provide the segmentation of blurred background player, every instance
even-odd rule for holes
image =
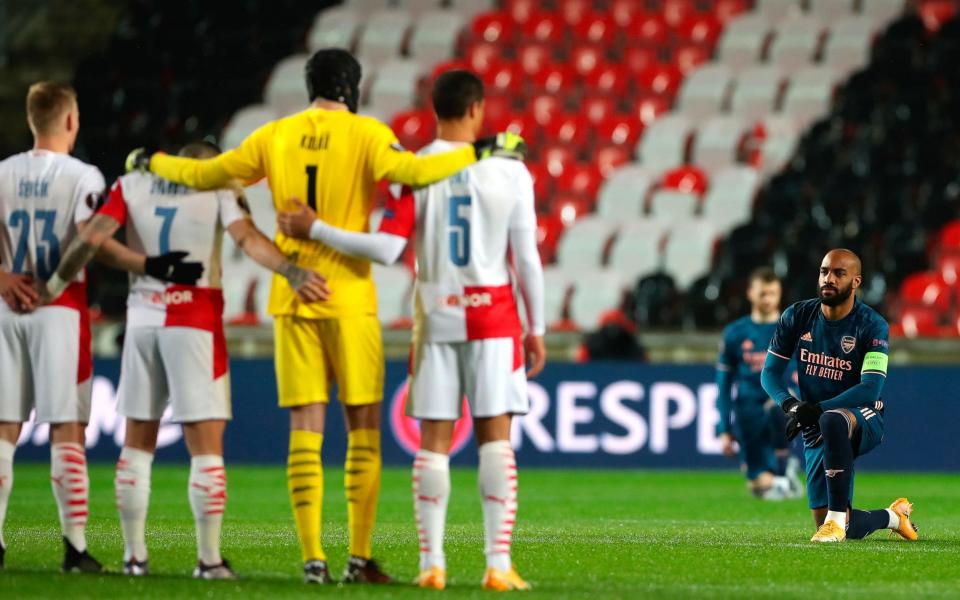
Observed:
[[[781,283],[772,269],[763,266],[750,274],[747,293],[752,313],[735,321],[724,329],[717,366],[717,407],[719,414],[717,433],[722,441],[724,455],[736,456],[735,441],[739,446],[739,457],[751,491],[758,499],[777,500],[798,497],[804,492],[799,477],[799,460],[791,455],[785,432],[786,416],[762,388],[760,377],[770,342],[780,315]],[[735,384],[736,396],[731,393]],[[731,425],[731,414],[736,418]]]
[[[143,576],[149,572],[144,531],[150,492],[151,467],[156,447],[160,419],[168,404],[172,406],[171,421],[181,423],[191,460],[188,494],[196,525],[198,561],[193,577],[208,579],[232,579],[235,575],[220,553],[220,531],[226,500],[226,475],[223,458],[223,431],[232,416],[227,355],[222,321],[223,299],[221,288],[220,241],[225,228],[239,247],[255,261],[285,278],[304,303],[326,300],[327,290],[320,275],[293,265],[253,224],[239,185],[237,195],[232,191],[201,192],[144,173],[130,173],[120,178],[112,187],[107,201],[64,255],[64,263],[82,267],[82,257],[88,257],[122,225],[127,225],[127,241],[136,252],[166,252],[174,246],[198,261],[204,274],[194,285],[171,285],[149,276],[131,276],[121,376],[118,392],[118,410],[126,419],[125,441],[117,466],[115,483],[124,541],[124,573]],[[179,155],[205,159],[219,154],[219,149],[206,141],[185,145]]]
[[[279,406],[291,409],[291,432],[288,465],[288,486],[304,562],[304,578],[307,583],[326,583],[331,581],[320,539],[323,481],[320,455],[330,386],[335,380],[347,419],[348,441],[344,483],[348,501],[349,555],[344,582],[385,583],[391,580],[372,559],[372,536],[381,476],[380,423],[384,361],[380,325],[376,312],[376,294],[368,260],[346,256],[326,246],[277,234],[277,245],[295,264],[318,271],[327,277],[332,293],[327,303],[304,304],[283,278],[274,276],[268,309],[274,317]],[[439,154],[419,157],[403,149],[390,128],[373,118],[355,115],[359,99],[360,65],[349,52],[339,49],[320,49],[308,60],[305,76],[311,104],[306,110],[261,126],[237,147],[213,159],[201,160],[135,151],[128,160],[128,168],[149,169],[161,177],[202,190],[222,186],[233,177],[247,183],[267,176],[277,211],[293,208],[292,198],[301,197],[328,222],[351,231],[367,231],[375,183],[382,179],[420,187],[438,181],[487,156],[502,153],[510,155],[522,139],[506,133]]]
[[[905,498],[896,499],[888,509],[869,511],[852,510],[854,459],[868,452],[882,442],[884,428],[882,390],[886,378],[889,349],[888,324],[878,313],[857,298],[856,293],[862,284],[861,261],[857,255],[844,248],[829,251],[821,263],[817,298],[793,304],[783,313],[771,342],[762,375],[763,387],[790,418],[787,429],[789,439],[803,432],[809,505],[818,528],[811,542],[841,542],[848,538],[860,539],[879,529],[888,528],[910,541],[917,540],[916,529],[911,522],[912,504]],[[796,353],[800,399],[793,397],[782,381],[787,364]]]
[[[101,565],[88,553],[85,531],[88,514],[88,481],[83,432],[90,415],[92,365],[85,279],[77,268],[66,278],[59,277],[61,247],[65,248],[96,210],[105,187],[101,171],[70,156],[79,130],[79,111],[75,91],[68,85],[45,81],[30,86],[26,103],[28,124],[35,140],[33,149],[0,161],[0,295],[4,300],[0,307],[0,472],[0,566],[4,563],[5,544],[1,533],[13,480],[13,455],[21,427],[35,407],[37,423],[50,423],[52,489],[59,511],[65,549],[63,571],[101,571]],[[112,266],[133,271],[153,270],[177,278],[190,276],[177,254],[148,258],[125,251],[112,239],[98,257]],[[49,278],[58,292],[44,299],[36,290],[44,288]]]
[[[413,460],[414,502],[420,538],[420,587],[445,588],[446,568],[443,546],[446,510],[450,492],[449,455],[455,421],[461,416],[462,397],[468,398],[479,449],[479,482],[484,518],[487,565],[482,587],[499,591],[529,589],[512,566],[510,550],[517,509],[517,469],[509,438],[512,415],[528,412],[526,377],[538,375],[544,364],[543,273],[536,245],[536,221],[532,179],[524,164],[517,160],[496,159],[473,165],[443,181],[415,191],[395,185],[378,234],[348,232],[317,219],[312,208],[301,204],[299,211],[278,215],[280,229],[287,235],[318,240],[346,254],[391,264],[399,258],[409,238],[416,233],[417,268],[414,335],[407,414],[421,420],[421,449]],[[429,156],[466,146],[474,141],[483,123],[484,90],[480,79],[468,71],[449,71],[436,79],[432,99],[438,122],[438,139],[419,152]],[[511,251],[527,309],[530,329],[525,339],[510,274],[507,250]],[[524,372],[524,354],[531,362],[528,374]]]

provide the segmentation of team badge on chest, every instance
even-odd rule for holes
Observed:
[[[841,340],[841,348],[844,353],[849,353],[855,348],[856,344],[856,338],[852,336],[844,336]]]

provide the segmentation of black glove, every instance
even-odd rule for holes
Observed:
[[[525,140],[520,136],[511,132],[501,132],[495,136],[477,139],[473,144],[478,161],[485,158],[496,157],[508,158],[518,160],[524,160],[527,153],[527,146]]]
[[[792,416],[788,419],[785,430],[786,438],[788,442],[792,442],[803,429],[800,425],[795,416]]]
[[[129,173],[134,171],[149,172],[150,160],[153,153],[142,147],[133,150],[128,155],[125,162],[125,171]]]
[[[184,251],[177,251],[155,256],[146,257],[144,268],[146,275],[168,282],[185,285],[195,285],[204,272],[203,264],[199,262],[184,262],[183,260],[189,253]]]
[[[788,397],[781,405],[784,412],[790,417],[796,420],[800,428],[807,428],[816,425],[823,411],[817,404],[804,401],[802,402],[792,397]]]

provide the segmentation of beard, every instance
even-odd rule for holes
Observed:
[[[821,303],[829,307],[839,306],[848,300],[853,291],[852,285],[851,285],[843,289],[831,286],[820,286],[818,295]],[[824,291],[829,289],[835,292],[830,296],[825,296]]]

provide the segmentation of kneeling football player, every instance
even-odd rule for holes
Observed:
[[[117,503],[124,537],[124,572],[129,575],[145,575],[149,572],[144,531],[150,492],[150,478],[161,415],[170,404],[172,421],[182,424],[191,463],[188,493],[196,527],[198,560],[193,577],[205,579],[232,579],[236,575],[220,553],[220,531],[227,498],[222,438],[226,422],[232,418],[226,348],[222,321],[223,297],[220,287],[220,242],[224,228],[247,255],[263,266],[283,275],[305,303],[324,300],[328,293],[323,277],[294,265],[254,226],[241,193],[227,190],[202,192],[136,171],[120,178],[112,187],[107,201],[63,259],[91,254],[122,225],[126,224],[128,245],[134,250],[149,254],[175,247],[203,265],[204,272],[196,285],[170,285],[149,276],[131,275],[127,320],[118,397],[118,411],[127,418],[125,441],[117,466],[115,482]],[[206,141],[186,145],[180,155],[200,158],[218,155],[219,149]]]
[[[856,293],[862,282],[860,258],[850,250],[836,249],[827,253],[820,266],[817,298],[796,303],[783,312],[771,342],[761,377],[764,388],[789,417],[787,432],[789,440],[802,433],[806,461],[808,498],[817,530],[811,541],[819,543],[842,542],[847,539],[860,539],[879,529],[890,529],[909,541],[917,540],[917,531],[910,519],[912,504],[905,498],[898,498],[886,509],[866,511],[852,509],[854,460],[882,443],[884,428],[884,404],[881,395],[887,372],[889,345],[888,324],[878,313],[857,298]],[[794,398],[783,384],[782,377],[791,356],[797,356],[800,399]]]
[[[522,161],[498,156],[471,166],[445,180],[415,191],[394,186],[378,234],[348,232],[316,219],[314,211],[301,203],[299,211],[279,214],[280,229],[285,235],[317,240],[341,252],[389,264],[398,260],[409,238],[416,232],[417,265],[416,309],[407,413],[421,420],[422,443],[413,465],[414,503],[420,540],[420,587],[442,589],[446,584],[446,569],[443,543],[446,511],[450,492],[449,457],[454,424],[461,415],[462,400],[466,395],[473,418],[479,451],[479,483],[484,519],[487,567],[481,587],[499,591],[529,589],[511,564],[511,545],[517,510],[517,467],[509,437],[512,416],[528,411],[527,378],[540,372],[544,364],[543,275],[536,244],[536,223],[532,179]],[[433,92],[433,105],[438,118],[438,139],[419,152],[422,156],[443,152],[474,143],[483,120],[483,85],[473,73],[453,70],[438,77]],[[529,315],[530,330],[524,338],[508,260],[508,247],[512,254]],[[530,371],[524,372],[524,356],[531,360]]]

